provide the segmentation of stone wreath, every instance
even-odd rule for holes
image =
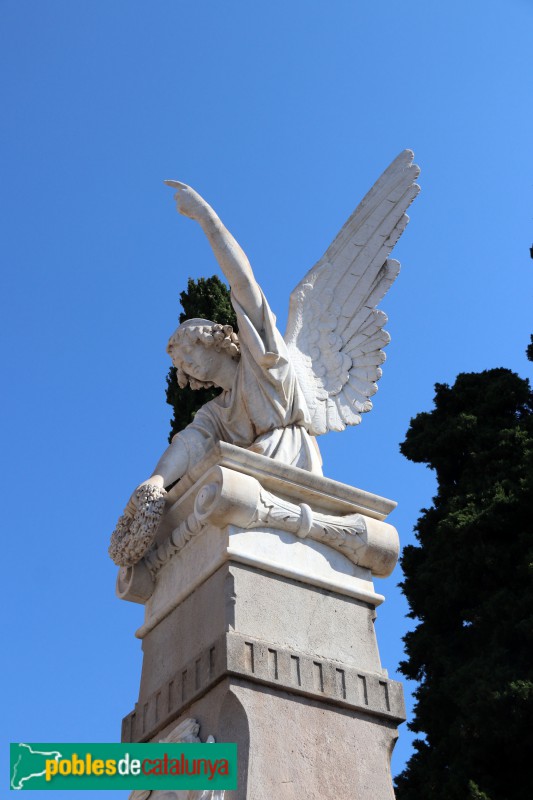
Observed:
[[[120,517],[112,534],[108,552],[115,564],[122,567],[128,567],[132,566],[142,559],[153,543],[165,506],[166,491],[153,485],[147,484],[136,489],[137,510],[133,516],[125,514]]]

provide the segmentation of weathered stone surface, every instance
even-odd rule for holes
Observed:
[[[239,789],[235,792],[226,792],[226,800],[299,800],[303,797],[313,800],[336,800],[343,797],[361,800],[394,800],[390,770],[390,755],[397,737],[396,723],[308,698],[295,696],[281,690],[253,685],[243,680],[226,678],[209,693],[191,705],[186,715],[202,721],[201,733],[213,732],[215,740],[237,742],[239,755]]]
[[[227,633],[196,654],[168,678],[164,679],[150,694],[142,690],[136,710],[124,719],[122,737],[124,741],[150,741],[171,721],[228,675],[295,695],[322,701],[335,706],[357,710],[368,715],[398,723],[406,719],[401,685],[388,679],[384,674],[367,672],[360,668],[282,647],[276,644],[233,633]]]
[[[381,667],[373,628],[374,606],[359,600],[250,567],[231,563],[223,566],[178,605],[173,611],[147,632],[143,640],[144,662],[141,695],[142,699],[172,677],[194,655],[208,648],[226,632],[231,631],[312,656],[341,661],[368,671],[381,672]],[[169,652],[169,642],[175,642],[176,646]],[[166,651],[165,659],[161,658],[161,651]]]

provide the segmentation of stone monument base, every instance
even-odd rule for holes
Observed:
[[[119,571],[118,596],[146,605],[145,623],[136,634],[142,639],[144,655],[139,698],[134,710],[123,720],[122,741],[157,741],[167,737],[187,719],[198,720],[202,741],[211,734],[217,742],[238,742],[240,788],[225,795],[228,800],[270,800],[315,799],[393,800],[390,760],[399,725],[405,718],[401,684],[390,680],[380,662],[374,629],[375,609],[384,599],[374,591],[373,575],[388,575],[396,562],[398,547],[396,531],[384,521],[394,502],[276,462],[231,445],[221,444],[168,494],[166,511],[154,549],[137,566]]]

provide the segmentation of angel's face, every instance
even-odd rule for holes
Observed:
[[[192,388],[198,388],[193,385],[196,381],[202,384],[209,383],[224,389],[231,389],[237,368],[237,364],[228,353],[221,351],[217,352],[213,347],[208,347],[200,342],[183,341],[171,347],[171,356],[174,366],[178,367],[192,379]]]
[[[179,366],[186,374],[199,381],[212,382],[211,374],[213,365],[213,355],[208,348],[199,342],[193,343],[183,341],[177,348],[173,348],[172,359],[175,366]]]

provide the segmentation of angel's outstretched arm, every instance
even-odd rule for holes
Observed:
[[[142,486],[148,484],[157,486],[163,488],[170,485],[183,476],[187,470],[189,458],[187,451],[179,436],[175,436],[172,442],[160,458],[150,478],[149,478],[139,485]],[[136,507],[135,489],[126,507],[125,513],[131,516],[135,513]]]
[[[176,181],[164,181],[177,190],[175,196],[178,212],[195,220],[200,224],[208,239],[219,264],[238,302],[246,311],[252,322],[257,328],[261,327],[262,319],[261,309],[262,305],[262,296],[248,259],[240,246],[223,224],[215,212],[203,198],[192,188]]]

